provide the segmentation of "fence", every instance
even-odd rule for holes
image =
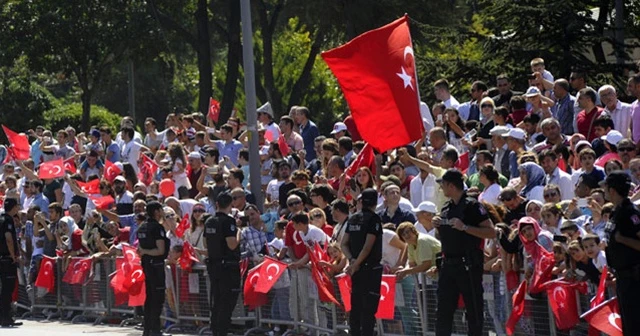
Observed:
[[[348,333],[348,315],[341,307],[320,302],[316,287],[311,278],[309,268],[287,270],[268,295],[268,303],[252,312],[244,306],[242,292],[232,316],[233,324],[246,335],[275,331],[285,335],[304,333],[319,335]],[[52,293],[47,293],[40,288],[29,289],[25,269],[20,270],[17,308],[26,311],[22,318],[70,319],[74,323],[118,323],[122,325],[141,321],[138,314],[139,308],[132,308],[118,301],[110,285],[110,276],[116,269],[115,258],[94,260],[92,276],[82,285],[71,285],[61,281],[64,274],[62,259],[57,259],[55,277],[55,288]],[[196,264],[190,272],[182,271],[177,265],[167,265],[165,274],[167,287],[165,305],[162,315],[166,331],[205,334],[209,331],[209,316],[211,301],[209,279],[206,266]],[[397,281],[395,291],[395,315],[393,320],[380,320],[376,324],[380,335],[435,335],[437,297],[437,281],[421,275]],[[483,278],[484,296],[484,335],[505,335],[504,326],[510,313],[512,292],[507,291],[505,280],[501,273],[486,273]],[[556,331],[554,316],[543,294],[536,298],[527,296],[524,315],[517,326],[516,335],[569,335],[569,331]],[[467,335],[465,309],[458,309],[454,318],[454,335]],[[588,295],[577,295],[578,305],[581,314],[589,308],[589,300],[594,295],[595,287],[590,285]],[[571,335],[587,335],[587,324],[582,321],[571,330]],[[334,290],[338,301],[342,302],[337,284]]]

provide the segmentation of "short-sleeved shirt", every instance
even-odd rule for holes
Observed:
[[[120,153],[120,149],[119,145],[115,142],[112,142],[110,145],[106,146],[105,152],[106,160],[111,161],[109,162],[115,163],[120,161],[121,154]],[[109,157],[109,152],[113,153]]]
[[[367,209],[364,209],[356,213],[348,219],[346,233],[349,233],[349,250],[354,258],[358,256],[364,247],[365,242],[368,234],[372,234],[376,236],[375,242],[369,254],[362,264],[371,267],[380,264],[382,257],[382,220],[377,214]]]
[[[436,255],[441,252],[441,243],[435,238],[428,234],[418,233],[417,244],[418,245],[414,246],[408,243],[408,261],[419,265],[426,261],[435,261]]]
[[[228,262],[236,262],[240,260],[240,251],[239,246],[233,250],[229,249],[226,239],[228,237],[236,237],[237,231],[238,230],[235,224],[235,220],[230,216],[221,212],[216,212],[216,214],[205,221],[205,236],[207,244],[208,253],[210,262],[219,262],[223,261]]]
[[[621,205],[615,208],[610,220],[605,227],[605,239],[607,246],[605,251],[608,265],[617,271],[622,271],[640,264],[640,252],[615,240],[615,235],[618,231],[622,236],[638,240],[637,235],[640,230],[640,208],[632,203],[627,197]]]
[[[449,225],[441,225],[439,229],[443,253],[446,258],[471,257],[468,253],[482,255],[484,246],[482,239],[462,231],[456,229]],[[446,203],[442,210],[441,215],[442,219],[449,219],[458,218],[466,225],[472,227],[479,227],[480,223],[489,218],[487,211],[477,200],[467,197],[465,192],[457,205],[451,200]]]
[[[215,143],[218,150],[221,158],[225,156],[229,157],[231,162],[235,165],[239,165],[238,164],[239,151],[243,148],[243,144],[236,140],[233,140],[228,143],[222,140],[216,140]]]
[[[288,248],[292,249],[293,255],[298,259],[302,258],[306,253],[306,246],[301,236],[299,231],[296,231],[294,227],[292,222],[290,221],[285,228],[285,244]]]
[[[5,235],[6,233],[10,233],[12,237],[13,241],[12,243],[14,248],[13,250],[16,256],[18,256],[18,246],[16,236],[16,231],[14,221],[12,217],[6,214],[0,215],[0,256],[10,256],[8,245]]]
[[[137,235],[140,247],[144,249],[152,249],[157,248],[156,241],[161,239],[165,240],[165,255],[169,254],[168,253],[169,245],[167,241],[166,233],[164,227],[158,222],[154,220],[147,220],[138,228]],[[144,255],[142,259],[153,259],[158,258]]]

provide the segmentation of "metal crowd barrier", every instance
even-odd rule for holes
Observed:
[[[236,307],[232,315],[232,323],[244,331],[245,335],[275,331],[283,335],[304,333],[312,335],[348,334],[348,315],[342,307],[320,302],[316,286],[313,282],[308,267],[295,270],[289,268],[267,296],[267,304],[250,312],[244,305],[241,290]],[[56,258],[55,287],[53,293],[46,293],[43,289],[31,287],[28,283],[28,267],[20,267],[17,308],[26,311],[22,318],[71,318],[73,323],[125,323],[140,321],[137,310],[124,304],[117,305],[113,290],[110,285],[110,276],[116,269],[115,258],[95,259],[93,274],[83,285],[70,285],[63,282],[62,259]],[[210,307],[212,302],[208,272],[203,264],[195,264],[190,272],[183,271],[178,265],[166,265],[166,280],[167,287],[165,305],[161,316],[167,332],[177,331],[204,334],[209,333]],[[397,281],[394,320],[377,320],[378,335],[435,335],[437,297],[437,281],[421,274]],[[503,273],[485,273],[483,277],[484,297],[484,335],[506,335],[504,327],[510,313],[512,292],[508,291]],[[528,336],[541,335],[561,336],[568,335],[587,335],[588,325],[583,320],[569,332],[556,330],[554,317],[545,294],[533,297],[527,295],[524,314],[517,325],[515,334]],[[459,309],[455,312],[453,331],[454,335],[467,335],[467,323],[465,309]],[[589,310],[589,302],[595,292],[595,285],[590,285],[587,295],[577,295],[579,314]],[[334,292],[339,302],[343,302],[337,285],[334,281]]]

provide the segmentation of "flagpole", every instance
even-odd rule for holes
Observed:
[[[251,191],[256,199],[256,204],[262,213],[264,203],[261,188],[260,164],[258,144],[257,118],[255,86],[255,73],[253,61],[254,57],[253,53],[252,34],[251,9],[250,0],[240,0],[241,10],[242,33],[243,47],[243,61],[245,92],[246,104],[245,108],[247,119],[247,129],[249,133],[249,149],[250,181]]]

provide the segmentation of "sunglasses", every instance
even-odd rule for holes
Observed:
[[[546,198],[550,197],[554,197],[558,195],[557,194],[556,192],[548,192],[550,193],[545,193],[544,196]]]
[[[195,209],[191,212],[196,213],[204,213],[205,211],[205,209],[199,208],[197,209]]]
[[[311,216],[311,218],[315,219],[319,219],[323,217],[322,214],[318,213],[316,214]]]
[[[481,108],[493,108],[493,105],[489,104],[483,104],[482,103]]]
[[[287,205],[288,206],[290,207],[298,205],[302,203],[301,201],[291,201],[293,202],[288,202]]]
[[[618,148],[618,151],[621,152],[630,152],[635,150],[635,148],[633,147],[621,147],[623,148]]]
[[[167,214],[166,216],[165,214],[165,219],[168,219],[176,217],[176,215],[174,214]]]
[[[514,199],[514,198],[501,197],[503,198],[499,199],[503,202],[508,202]]]

